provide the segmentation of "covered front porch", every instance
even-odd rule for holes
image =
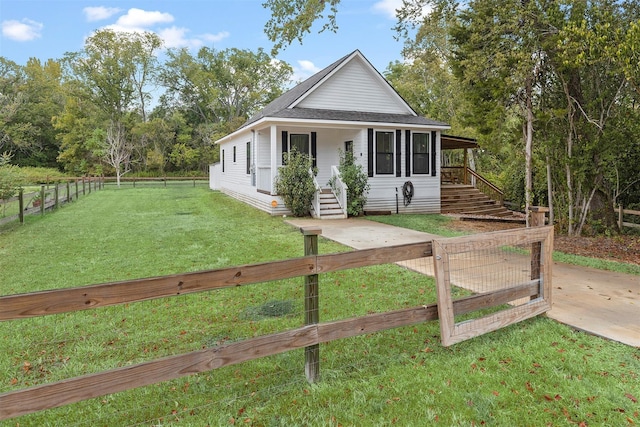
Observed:
[[[270,200],[272,213],[276,213],[282,207],[282,201],[275,191],[275,183],[279,169],[283,167],[283,160],[288,153],[294,150],[308,154],[313,160],[312,176],[317,190],[310,212],[312,216],[318,218],[322,217],[335,219],[346,218],[346,192],[340,179],[338,169],[341,152],[352,151],[356,160],[363,157],[362,145],[367,133],[362,128],[332,127],[317,125],[311,126],[307,125],[297,126],[288,124],[286,125],[272,125],[256,130],[253,135],[253,144],[255,151],[253,158],[254,169],[252,179],[255,190]],[[334,193],[329,183],[331,179],[335,181],[334,187],[344,189]]]

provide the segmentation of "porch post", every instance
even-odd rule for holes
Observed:
[[[277,137],[277,130],[276,125],[271,125],[270,128],[270,171],[271,175],[270,188],[270,194],[273,195],[275,194],[274,182],[277,175],[277,146],[278,142]]]
[[[467,172],[468,164],[468,149],[464,147],[463,152],[464,150],[463,170],[463,182],[465,185],[468,184],[468,170]]]

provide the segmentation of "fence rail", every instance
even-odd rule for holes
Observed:
[[[125,177],[120,178],[121,185],[124,184],[132,185],[133,187],[142,186],[148,186],[156,184],[166,187],[169,185],[176,185],[180,184],[185,185],[191,185],[194,187],[198,184],[208,184],[209,180],[209,176],[199,176],[171,177],[166,176],[162,177]],[[115,185],[117,181],[117,177],[107,176],[102,178],[106,185]]]
[[[618,213],[618,226],[621,231],[625,227],[636,228],[640,228],[640,223],[630,222],[624,222],[624,215],[640,216],[640,211],[636,210],[624,209],[622,205],[620,205],[615,209]]]
[[[0,394],[0,420],[11,418],[92,398],[186,376],[296,349],[305,348],[305,372],[310,383],[316,379],[319,368],[318,344],[398,327],[407,326],[438,319],[438,304],[431,304],[323,323],[319,322],[318,314],[319,298],[318,274],[363,267],[433,257],[432,242],[426,242],[324,255],[317,255],[317,239],[321,231],[316,228],[301,229],[304,236],[305,256],[287,260],[225,268],[216,270],[118,282],[0,297],[0,321],[6,321],[71,312],[220,289],[269,282],[301,276],[305,278],[305,325],[290,330],[149,361]],[[540,294],[540,284],[534,283],[467,296],[453,301],[451,310],[457,315],[501,305],[519,298],[532,298]],[[521,229],[506,231],[513,234],[528,232]]]

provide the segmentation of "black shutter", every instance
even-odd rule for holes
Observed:
[[[373,178],[374,174],[374,133],[372,128],[368,128],[368,176]]]
[[[402,148],[401,139],[401,130],[397,129],[399,130],[396,130],[396,163],[396,177],[400,177],[402,176],[401,169],[402,166],[401,161],[401,146]]]
[[[437,134],[436,131],[432,131],[431,134],[431,176],[436,176],[436,138]]]
[[[317,159],[316,161],[317,155],[317,133],[315,132],[311,132],[311,146],[312,166],[315,168],[317,165]]]
[[[406,129],[405,134],[405,176],[410,178],[411,174],[411,151],[412,153],[411,146],[411,131]]]
[[[224,159],[225,150],[223,149],[221,153],[222,172],[224,173],[225,171],[225,157]]]

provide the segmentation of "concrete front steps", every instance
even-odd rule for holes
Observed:
[[[514,212],[509,210],[496,201],[491,199],[479,190],[472,186],[468,185],[443,185],[441,188],[441,213],[471,216],[487,216],[508,219],[521,219],[521,216]]]
[[[342,219],[347,218],[347,216],[340,206],[335,196],[330,189],[324,189],[319,193],[320,203],[320,219]]]

